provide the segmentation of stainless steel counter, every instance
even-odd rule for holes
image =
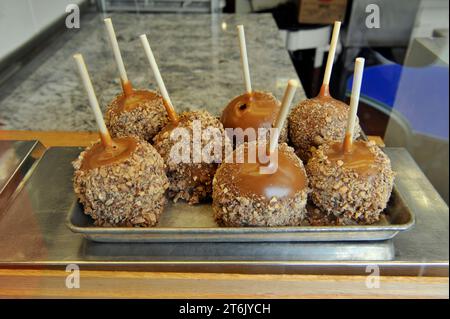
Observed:
[[[266,273],[327,274],[364,274],[368,265],[379,265],[381,275],[431,275],[448,276],[448,228],[449,222],[448,207],[443,201],[406,151],[398,148],[386,149],[397,175],[396,184],[407,205],[416,213],[416,225],[412,230],[397,236],[394,240],[374,242],[324,243],[265,243],[255,244],[233,243],[198,243],[112,244],[91,242],[72,232],[65,225],[66,216],[74,199],[71,182],[72,170],[70,162],[77,156],[79,148],[54,148],[47,151],[15,200],[0,216],[0,266],[29,267],[63,267],[70,263],[76,263],[82,268],[160,271]]]

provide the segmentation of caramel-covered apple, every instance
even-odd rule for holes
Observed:
[[[324,212],[338,218],[344,224],[350,224],[354,223],[369,224],[376,222],[380,219],[381,212],[385,209],[393,188],[394,177],[389,158],[374,142],[355,141],[350,151],[346,153],[342,141],[332,141],[323,144],[314,152],[306,167],[312,192],[311,199],[318,208]]]
[[[167,124],[169,120],[165,109],[163,97],[158,92],[147,90],[136,90],[132,89],[125,93],[127,91],[115,97],[108,106],[105,115],[105,122],[112,136],[117,137],[134,136],[147,141],[151,141],[156,134]]]
[[[95,225],[109,227],[147,227],[156,225],[166,203],[165,192],[169,184],[165,172],[165,166],[162,158],[152,146],[145,141],[130,137],[125,138],[116,138],[112,140],[112,146],[104,147],[102,143],[96,143],[82,152],[73,164],[75,169],[73,182],[74,190],[80,202],[83,206],[85,213],[93,218]]]
[[[281,104],[271,93],[259,91],[254,91],[250,93],[245,93],[234,98],[224,109],[221,116],[221,121],[225,129],[226,128],[240,128],[243,130],[250,128],[254,129],[256,134],[257,139],[258,129],[263,128],[269,129],[273,127],[278,114],[279,113]],[[287,138],[287,129],[285,126],[282,130],[280,137],[280,142],[286,142]],[[244,136],[242,139],[243,142],[249,142],[253,140],[248,138],[248,136]],[[269,135],[265,134],[263,138],[269,139]]]
[[[284,143],[279,145],[275,153],[278,163],[261,163],[260,161],[250,162],[248,158],[249,147],[257,147],[254,141],[239,146],[233,153],[234,158],[243,156],[244,162],[223,163],[218,169],[213,182],[213,208],[215,218],[219,225],[232,227],[245,226],[288,226],[299,225],[307,213],[305,208],[309,190],[308,185],[308,179],[302,162],[295,154],[293,149]],[[269,165],[277,165],[273,173],[269,174],[262,173],[262,168],[270,169]]]
[[[156,135],[153,141],[156,149],[161,155],[167,166],[166,172],[170,182],[168,193],[169,197],[175,200],[181,199],[186,201],[190,204],[195,204],[210,198],[212,191],[212,180],[219,164],[222,160],[223,155],[229,141],[219,120],[206,111],[188,111],[180,114],[176,123],[171,122]],[[189,150],[188,158],[188,162],[180,162],[171,155],[175,145],[179,148],[183,147]],[[201,153],[208,144],[211,149],[219,149],[220,153],[218,158],[214,159],[210,162],[204,160]],[[177,139],[171,138],[171,134],[176,129],[184,130],[187,134],[186,139]],[[214,136],[208,139],[201,138],[203,132],[211,128],[217,129]],[[193,148],[194,134],[199,134],[200,138],[196,143],[198,143],[198,148]],[[199,156],[199,161],[194,160],[195,156]],[[200,126],[195,127],[194,122]]]
[[[292,110],[289,116],[289,139],[295,149],[298,156],[306,163],[309,159],[311,155],[311,148],[316,148],[325,142],[333,140],[344,140],[349,109],[348,105],[331,97],[328,92],[328,88],[326,91],[320,93],[317,97],[302,101],[296,106]],[[359,138],[361,129],[357,123],[353,138]]]

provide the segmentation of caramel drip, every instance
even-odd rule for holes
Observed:
[[[99,132],[100,137],[103,144],[105,146],[111,147],[113,145],[113,141],[109,133],[110,132],[106,132],[106,134],[101,134],[103,133]]]
[[[329,90],[329,85],[327,85],[323,84],[321,87],[320,91],[317,97],[327,97],[331,98],[331,96]]]
[[[307,186],[307,178],[303,171],[297,166],[291,157],[283,151],[278,148],[278,167],[273,174],[261,174],[260,168],[264,166],[275,165],[270,163],[263,164],[259,162],[253,163],[248,163],[248,150],[246,146],[244,153],[244,163],[235,163],[231,164],[230,181],[233,176],[232,184],[238,189],[241,194],[249,196],[254,195],[262,196],[269,200],[273,197],[282,198],[294,196],[298,192],[304,190]]]
[[[121,80],[122,87],[124,95],[128,96],[129,95],[133,94],[133,89],[132,85],[130,81],[127,81],[125,82]]]
[[[175,124],[179,123],[178,122],[178,117],[172,106],[165,100],[167,99],[163,99],[163,104],[165,108],[171,122]]]
[[[224,110],[221,117],[221,121],[225,128],[241,128],[244,130],[247,128],[263,128],[261,127],[269,128],[271,127],[280,109],[280,105],[278,101],[266,93],[253,91],[250,95],[247,93],[239,96],[232,100]]]
[[[162,103],[162,97],[155,92],[144,90],[132,90],[131,93],[125,93],[119,96],[116,101],[116,106],[114,112],[118,113],[130,111],[137,107],[143,103],[148,100],[161,99]]]
[[[83,161],[81,168],[83,170],[88,170],[103,166],[121,162],[125,160],[130,157],[135,150],[137,146],[137,142],[135,138],[129,137],[119,138],[112,139],[112,142],[111,146],[106,146],[102,143],[96,143],[85,153]]]
[[[339,142],[336,142],[330,145],[329,149],[325,154],[329,160],[333,162],[342,161],[344,168],[355,170],[358,174],[363,175],[372,175],[377,173],[375,159],[375,155],[371,151],[366,142],[362,141],[355,141],[352,145],[351,150],[348,152],[344,151],[343,143]]]
[[[350,153],[352,150],[353,141],[352,140],[352,136],[348,133],[346,133],[345,136],[343,144],[343,151],[346,153]]]

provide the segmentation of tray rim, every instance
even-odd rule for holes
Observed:
[[[74,212],[73,206],[78,204],[78,200],[75,198],[71,205],[65,221],[66,226],[73,232],[82,234],[86,236],[107,235],[153,235],[162,234],[166,236],[171,234],[176,235],[209,235],[207,234],[222,235],[244,234],[252,235],[261,234],[272,235],[291,233],[289,234],[308,233],[331,233],[352,232],[356,233],[361,232],[390,232],[393,234],[385,239],[393,238],[398,232],[409,230],[415,223],[415,214],[408,206],[408,211],[410,218],[408,222],[404,224],[388,225],[353,225],[331,226],[287,226],[265,227],[144,227],[140,228],[126,227],[100,227],[96,226],[90,227],[82,227],[73,224],[71,220]],[[402,195],[394,185],[393,193],[394,192],[403,199]]]

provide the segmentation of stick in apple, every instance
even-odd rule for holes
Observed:
[[[178,117],[175,111],[172,103],[161,75],[157,64],[151,48],[147,38],[146,34],[142,34],[140,37],[143,46],[147,57],[155,77],[157,83],[163,97],[164,101],[164,105],[170,119],[174,123],[178,123]]]
[[[278,145],[279,136],[282,130],[290,108],[296,90],[298,86],[298,82],[295,80],[289,80],[282,100],[280,110],[277,118],[275,122],[275,129],[274,134],[271,134],[270,145],[270,153],[274,152]]]
[[[83,58],[82,54],[76,54],[73,56],[77,64],[80,75],[85,89],[88,95],[90,105],[93,111],[99,130],[101,139],[104,147],[113,147],[113,142],[108,130],[105,124],[99,104],[95,94],[95,92]]]
[[[323,82],[319,95],[324,96],[329,96],[329,87],[332,70],[334,62],[335,54],[340,30],[341,22],[339,21],[335,21],[333,29],[332,36],[330,44],[329,51],[327,59]]]
[[[363,76],[364,64],[365,61],[364,58],[356,58],[355,62],[355,66],[353,80],[352,90],[351,94],[350,107],[348,117],[344,142],[343,147],[345,152],[351,152],[353,141],[354,131],[356,123],[356,118],[358,107],[359,102],[361,85]]]
[[[246,45],[245,34],[243,25],[239,25],[237,26],[239,39],[240,49],[241,61],[242,65],[245,87],[248,94],[251,94],[252,90],[248,60]]]
[[[112,22],[113,21],[109,18],[104,19],[104,20],[108,35],[109,40],[112,47],[113,52],[118,69],[121,80],[122,88],[125,95],[130,95],[132,92],[132,87],[131,83],[128,78],[119,47],[114,29]]]

